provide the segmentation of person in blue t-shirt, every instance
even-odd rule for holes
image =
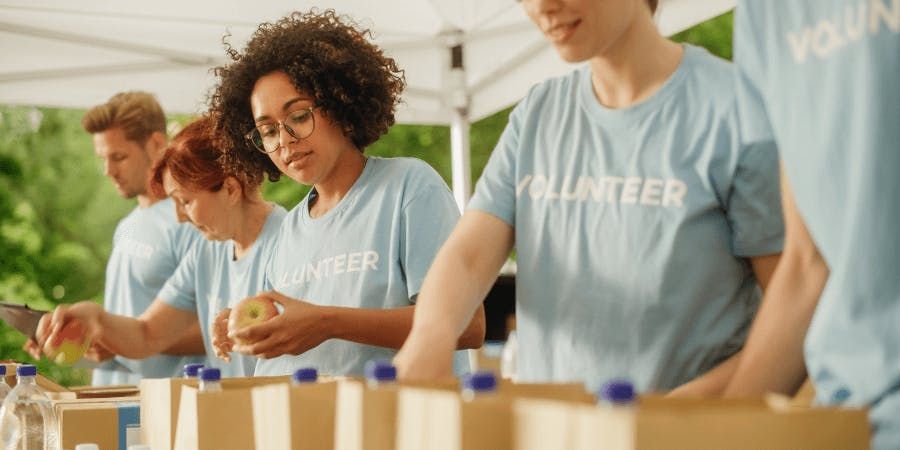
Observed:
[[[754,141],[776,140],[782,158],[782,193],[786,226],[785,252],[757,318],[740,365],[725,394],[751,395],[769,391],[795,393],[808,372],[820,404],[870,407],[875,449],[900,449],[900,241],[897,237],[900,221],[900,1],[756,0],[741,2],[736,9],[734,37],[740,107],[767,111],[767,120],[742,122],[747,138]]]
[[[404,82],[401,70],[366,38],[367,32],[331,11],[299,13],[260,26],[241,53],[231,52],[233,62],[216,70],[219,78],[210,109],[218,119],[218,131],[226,143],[225,165],[240,170],[261,168],[274,180],[282,174],[299,183],[313,186],[309,194],[287,215],[280,230],[279,241],[265,272],[270,293],[263,294],[280,304],[284,312],[269,321],[237,331],[232,337],[246,342],[233,350],[261,357],[256,375],[286,374],[301,366],[314,366],[322,373],[337,375],[362,375],[365,362],[375,358],[391,358],[409,333],[417,294],[433,257],[458,219],[458,211],[447,186],[433,168],[416,159],[367,157],[362,151],[389,130]],[[468,348],[481,346],[484,334],[484,312],[479,312],[455,347]],[[233,345],[223,332],[223,349]]]
[[[263,289],[264,266],[275,245],[278,230],[286,213],[282,207],[264,201],[261,194],[262,172],[244,172],[236,174],[225,171],[218,160],[221,153],[215,143],[211,118],[203,117],[188,125],[177,135],[153,169],[152,187],[174,199],[180,220],[189,222],[201,232],[206,239],[196,241],[182,259],[178,267],[156,296],[156,300],[137,318],[106,312],[96,304],[89,302],[57,307],[50,325],[58,329],[69,320],[78,320],[85,324],[85,334],[118,354],[133,358],[145,358],[171,346],[182,330],[190,328],[199,323],[209,364],[219,367],[226,376],[253,376],[256,362],[254,357],[243,356],[228,358],[227,362],[216,361],[210,331],[217,312],[246,297],[254,295]]]
[[[587,62],[583,68],[536,85],[514,109],[459,225],[441,250],[423,286],[413,332],[395,361],[402,378],[426,378],[447,375],[451,343],[515,246],[517,266],[517,378],[521,381],[584,382],[591,390],[611,378],[628,377],[640,391],[671,390],[684,394],[720,394],[735,367],[758,302],[780,255],[783,236],[778,190],[777,151],[772,141],[746,142],[738,126],[744,115],[735,106],[732,65],[699,48],[679,45],[660,35],[651,18],[656,3],[644,0],[562,1],[523,0],[524,9],[566,62]]]
[[[87,111],[82,120],[83,128],[92,134],[96,154],[104,161],[104,172],[124,198],[137,198],[138,206],[116,226],[112,251],[107,265],[104,298],[104,308],[112,313],[132,317],[143,314],[197,237],[195,230],[176,221],[174,202],[150,191],[148,183],[152,166],[166,147],[166,119],[161,107],[152,95],[144,92],[125,92],[114,95],[106,102]],[[92,385],[138,384],[142,377],[167,377],[179,375],[184,364],[203,362],[205,358],[178,355],[200,355],[204,354],[199,327],[178,329],[171,345],[159,349],[163,354],[140,360],[105,353],[102,357],[94,353],[94,359],[105,361],[93,371]],[[41,330],[47,330],[50,316],[45,314]],[[39,356],[39,346],[32,345],[33,354]],[[103,349],[104,345],[95,345],[94,349]],[[44,332],[41,337],[42,344],[47,336]]]

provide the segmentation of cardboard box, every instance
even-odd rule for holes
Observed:
[[[334,446],[335,414],[336,404],[337,381],[326,381],[299,385],[277,384],[253,388],[251,392],[252,397],[255,444],[257,449],[276,450],[332,450]]]
[[[594,397],[587,393],[582,384],[517,384],[501,382],[496,393],[488,394],[465,402],[457,391],[441,391],[416,388],[402,388],[399,393],[396,450],[511,450],[513,446],[513,427],[512,404],[516,398],[548,398],[583,404],[593,404]]]
[[[591,450],[601,448],[607,450],[680,450],[730,449],[735,450],[784,449],[798,450],[864,449],[869,447],[869,428],[865,411],[833,408],[773,407],[761,399],[740,400],[674,399],[650,396],[642,398],[637,406],[632,408],[607,408],[544,400],[518,400],[514,406],[514,449],[519,450]]]
[[[395,450],[397,421],[397,397],[401,387],[417,387],[443,391],[458,391],[459,382],[455,378],[428,382],[415,382],[393,383],[374,388],[368,386],[363,380],[340,380],[338,384],[336,402],[335,439],[335,450]]]
[[[68,388],[75,395],[77,399],[99,399],[125,397],[139,397],[140,391],[139,386],[129,385],[116,385],[114,386],[81,386]]]
[[[182,382],[177,418],[174,446],[174,450],[245,450],[254,448],[254,436],[251,388],[271,384],[288,384],[289,377],[255,377],[253,378],[236,378],[222,379],[222,392],[199,392],[197,388]]]
[[[141,410],[142,438],[145,444],[150,445],[153,450],[174,450],[182,387],[187,386],[195,388],[199,385],[196,379],[177,378],[166,378],[164,379],[145,379],[141,381]],[[253,378],[227,378],[222,380],[222,385],[232,387],[241,386],[248,387],[277,382],[287,382],[289,377],[257,377]]]
[[[101,450],[127,450],[127,446],[141,443],[140,436],[140,406],[138,397],[109,399],[103,401],[89,400],[70,400],[54,402],[54,407],[59,423],[59,434],[63,450],[73,450],[77,444],[86,443],[96,443]]]

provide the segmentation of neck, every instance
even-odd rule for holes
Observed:
[[[593,90],[600,104],[610,108],[621,108],[630,106],[652,96],[676,70],[682,58],[683,50],[681,46],[661,36],[656,28],[648,11],[646,15],[641,14],[614,44],[590,60]]]
[[[366,158],[363,153],[355,149],[349,150],[349,149],[344,152],[332,171],[328,176],[324,177],[325,180],[315,184],[315,188],[318,196],[314,203],[315,212],[314,216],[318,216],[323,214],[338,204],[349,191],[362,173],[366,163]]]
[[[261,233],[269,214],[273,208],[272,204],[265,202],[262,198],[258,191],[251,199],[243,201],[239,209],[240,213],[236,222],[235,232],[231,239],[234,245],[235,253],[235,258],[238,259],[246,253],[255,242]]]

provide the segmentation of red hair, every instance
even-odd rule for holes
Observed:
[[[226,178],[230,176],[236,178],[245,190],[250,186],[259,186],[262,180],[259,176],[252,178],[245,174],[238,175],[226,171],[220,163],[222,153],[215,143],[213,131],[214,122],[210,116],[203,116],[189,124],[174,137],[161,158],[153,167],[151,186],[155,194],[164,197],[165,193],[162,182],[164,174],[168,171],[171,177],[181,185],[193,190],[210,191],[218,191],[223,185]]]

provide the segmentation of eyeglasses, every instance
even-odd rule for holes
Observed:
[[[280,131],[282,127],[291,136],[296,139],[304,139],[310,136],[313,132],[315,128],[315,123],[313,111],[316,107],[308,107],[290,113],[283,121],[271,123],[262,124],[254,128],[245,134],[245,138],[252,143],[255,148],[260,151],[267,154],[273,152],[279,148],[281,144],[281,135]]]

